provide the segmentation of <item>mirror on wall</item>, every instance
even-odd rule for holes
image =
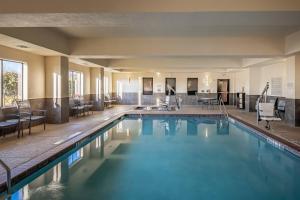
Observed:
[[[176,89],[176,78],[166,78],[165,81],[165,94],[168,95],[175,95]]]
[[[190,95],[197,95],[198,91],[198,78],[187,78],[187,94]]]
[[[153,95],[153,78],[151,77],[145,77],[147,78],[143,78],[143,95]]]

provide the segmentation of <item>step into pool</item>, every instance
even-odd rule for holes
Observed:
[[[99,199],[130,200],[176,200],[194,200],[221,200],[225,199],[238,200],[300,200],[300,161],[299,157],[283,148],[281,144],[267,139],[258,135],[250,129],[236,122],[217,117],[155,116],[145,116],[141,118],[131,117],[124,118],[114,125],[98,133],[89,141],[76,148],[18,184],[13,189],[13,193],[10,199],[17,200],[82,200],[86,199],[93,200]],[[5,193],[0,199],[5,199]]]

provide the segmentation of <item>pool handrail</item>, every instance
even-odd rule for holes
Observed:
[[[12,186],[11,181],[11,170],[7,164],[1,159],[0,160],[0,165],[3,166],[3,167],[6,171],[7,180],[6,181],[7,190],[7,194],[10,195],[11,189],[11,184]]]
[[[220,110],[224,115],[228,120],[229,115],[223,100],[221,95],[219,98],[219,108]]]

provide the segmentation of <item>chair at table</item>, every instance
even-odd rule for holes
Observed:
[[[25,119],[29,121],[29,134],[31,133],[31,129],[32,123],[42,123],[45,131],[46,127],[47,112],[46,110],[36,109],[32,109],[29,100],[18,100],[16,102],[20,119]]]
[[[117,100],[113,98],[108,94],[106,94],[104,98],[104,107],[107,108],[112,108],[113,107],[113,103],[114,105],[117,101]]]
[[[89,114],[91,110],[92,114],[93,114],[93,113],[92,109],[94,105],[92,104],[94,104],[93,101],[84,100],[83,96],[82,98],[81,96],[78,100],[78,103],[77,103],[80,108],[80,106],[82,107],[83,105],[83,113],[85,116],[85,113]]]
[[[85,109],[88,113],[88,115],[90,111],[92,115],[93,113],[94,101],[84,101],[84,105]]]
[[[84,114],[85,109],[83,105],[81,105],[79,100],[77,99],[73,99],[73,98],[69,100],[69,104],[72,115],[75,115],[77,118],[80,114]]]
[[[200,104],[203,109],[205,107],[203,106],[208,106],[209,104],[209,102],[201,97],[200,98],[200,94],[197,94],[197,102],[199,106]]]

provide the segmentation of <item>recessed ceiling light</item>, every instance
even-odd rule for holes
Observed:
[[[22,48],[25,49],[30,47],[23,45],[22,45],[17,45],[18,48]]]

